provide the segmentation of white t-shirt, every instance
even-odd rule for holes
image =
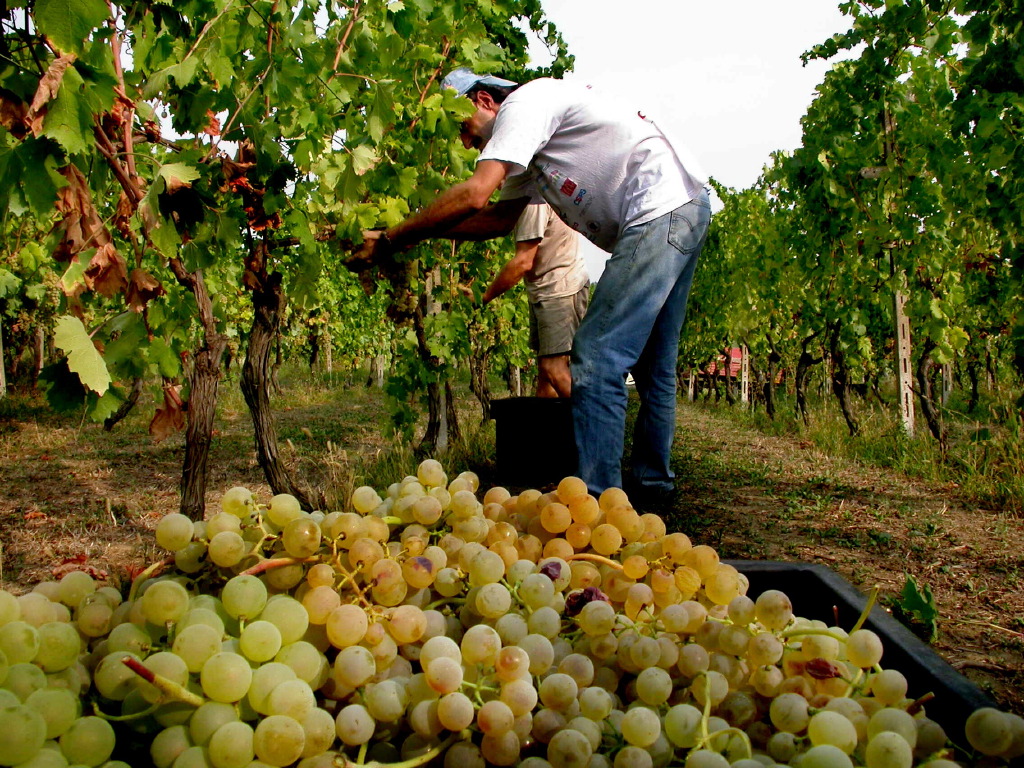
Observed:
[[[516,225],[515,236],[516,241],[540,240],[533,267],[525,276],[525,284],[529,300],[534,303],[547,299],[573,295],[587,285],[589,280],[580,250],[580,236],[563,223],[545,202],[534,202],[527,206]]]
[[[586,87],[572,83],[545,78],[522,85],[502,103],[494,123],[492,135],[478,159],[510,162],[514,167],[502,193],[502,200],[540,194],[558,213],[563,220],[607,252],[612,250],[622,231],[674,210],[697,196],[705,181],[681,145],[670,141],[654,122]]]

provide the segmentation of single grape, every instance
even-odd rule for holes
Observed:
[[[373,735],[375,728],[374,720],[364,706],[357,704],[350,704],[339,711],[335,720],[337,736],[348,746],[358,746],[368,742]]]
[[[254,508],[254,501],[251,492],[247,489],[243,487],[232,487],[221,497],[221,507],[222,511],[242,519],[248,518],[251,514]]]
[[[231,617],[247,620],[256,619],[267,603],[267,588],[260,579],[254,576],[242,574],[234,577],[226,583],[221,593],[221,601],[225,610]]]
[[[175,622],[182,617],[189,607],[189,594],[179,582],[167,580],[149,582],[141,598],[141,610],[147,621],[159,626]]]
[[[155,537],[158,545],[170,551],[175,552],[182,549],[191,542],[194,531],[193,521],[186,516],[178,513],[170,513],[163,516],[158,523],[155,530]]]
[[[277,494],[272,498],[269,506],[267,510],[267,517],[272,523],[280,528],[284,528],[290,521],[298,518],[304,514],[302,510],[299,502],[292,494]]]
[[[1013,730],[1010,722],[1002,712],[993,708],[980,708],[971,713],[965,724],[965,734],[972,747],[983,754],[993,756],[1008,750],[1013,742]]]
[[[227,703],[238,702],[248,691],[253,675],[252,669],[245,657],[229,652],[218,652],[209,658],[203,665],[200,675],[200,680],[204,694],[212,700]]]
[[[110,758],[115,746],[116,737],[112,726],[104,719],[94,716],[87,716],[76,720],[59,738],[60,749],[71,765],[99,766]]]
[[[9,766],[23,763],[28,760],[42,748],[47,736],[48,725],[46,720],[35,708],[25,705],[0,708],[0,764]]]
[[[292,718],[281,715],[271,715],[260,721],[254,732],[253,745],[256,758],[269,765],[281,767],[289,765],[301,757],[305,744],[305,734],[300,724]]]

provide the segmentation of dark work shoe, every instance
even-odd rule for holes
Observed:
[[[624,476],[623,481],[623,488],[634,508],[640,513],[650,512],[659,513],[664,510],[674,508],[677,494],[676,489],[659,486],[645,485],[631,476]]]

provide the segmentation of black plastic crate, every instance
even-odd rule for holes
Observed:
[[[908,695],[918,697],[930,692],[936,697],[924,705],[928,716],[940,724],[955,743],[966,744],[963,727],[968,715],[977,708],[997,706],[993,700],[946,662],[930,647],[876,603],[863,626],[879,635],[884,647],[881,666],[902,672],[909,682]],[[768,589],[781,590],[792,600],[796,616],[825,622],[850,631],[867,605],[867,597],[831,569],[820,564],[765,561],[750,561],[726,560],[747,577],[750,583],[748,595],[753,599]]]
[[[539,487],[558,482],[566,476],[575,475],[577,470],[577,457],[570,403],[566,398],[518,397],[491,401],[491,417],[496,421],[496,464],[498,482],[510,485],[526,485]]]

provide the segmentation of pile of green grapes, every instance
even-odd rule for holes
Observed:
[[[414,766],[558,768],[754,768],[783,764],[803,768],[946,768],[981,761],[995,765],[1024,755],[1024,719],[992,709],[977,710],[966,720],[967,745],[955,752],[942,728],[926,715],[927,697],[911,698],[903,674],[880,666],[884,651],[877,635],[866,629],[833,627],[795,617],[790,598],[777,590],[746,598],[747,580],[710,548],[668,531],[659,516],[637,512],[618,488],[593,497],[579,478],[565,478],[553,492],[480,490],[472,472],[449,480],[439,462],[430,460],[382,494],[369,487],[356,488],[347,511],[305,513],[291,495],[274,496],[264,508],[242,487],[224,494],[221,512],[200,523],[174,513],[160,519],[156,541],[174,555],[137,578],[127,598],[78,571],[19,596],[0,592],[0,765],[39,768],[71,766],[194,768]]]

